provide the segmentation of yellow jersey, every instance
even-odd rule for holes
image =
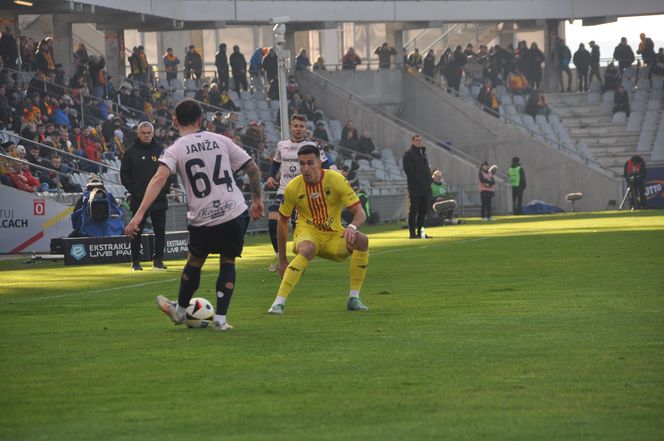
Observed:
[[[280,214],[285,217],[290,217],[295,208],[298,213],[296,228],[305,227],[314,228],[320,231],[342,231],[341,218],[342,209],[350,207],[360,203],[355,192],[342,174],[332,170],[321,169],[321,177],[318,183],[311,185],[306,184],[301,174],[289,182],[284,191],[284,197],[279,208]]]

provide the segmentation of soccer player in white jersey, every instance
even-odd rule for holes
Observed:
[[[144,215],[170,176],[176,173],[180,175],[186,191],[188,211],[189,249],[188,259],[181,276],[178,301],[172,301],[161,295],[157,296],[157,305],[177,325],[184,323],[187,306],[199,286],[202,266],[210,253],[220,253],[220,272],[216,283],[217,303],[213,324],[215,330],[224,331],[233,327],[225,320],[235,284],[235,258],[241,255],[246,229],[250,219],[255,220],[261,218],[264,212],[259,168],[247,153],[225,136],[200,130],[203,115],[200,105],[192,100],[184,100],[176,106],[174,123],[179,130],[181,137],[165,150],[159,160],[160,166],[148,186],[142,203],[124,231],[129,236],[136,234]],[[249,178],[252,195],[251,210],[247,207],[243,194],[234,181],[233,173],[243,169]]]
[[[275,258],[269,268],[269,272],[276,272],[278,268],[278,254],[277,227],[279,216],[279,207],[283,199],[284,190],[289,182],[301,173],[297,154],[299,149],[304,145],[313,142],[306,138],[307,124],[307,120],[305,116],[297,114],[291,115],[290,124],[291,139],[283,140],[277,144],[276,149],[271,167],[270,174],[267,179],[267,186],[270,188],[277,188],[277,194],[269,207],[268,222],[269,235],[275,254]],[[330,161],[326,156],[324,152],[320,149],[321,160],[323,169],[327,169],[331,166]]]

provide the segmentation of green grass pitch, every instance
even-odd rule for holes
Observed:
[[[462,225],[427,229],[430,240],[406,240],[407,232],[394,225],[369,228],[371,257],[362,298],[371,310],[365,313],[345,311],[348,284],[347,265],[318,260],[311,264],[289,299],[284,317],[266,315],[278,285],[278,276],[267,272],[272,253],[266,235],[248,237],[244,258],[238,261],[238,277],[229,320],[236,328],[228,333],[174,327],[154,305],[156,293],[176,298],[181,261],[171,261],[166,273],[131,273],[128,265],[69,267],[49,262],[28,265],[16,260],[0,262],[0,440],[664,440],[664,211],[647,211],[503,218],[487,224],[474,220]],[[216,257],[207,261],[198,295],[214,301],[214,286],[218,264]]]

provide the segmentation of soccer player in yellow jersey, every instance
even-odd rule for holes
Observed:
[[[357,229],[366,221],[366,215],[356,194],[344,177],[339,172],[321,169],[320,151],[315,143],[303,145],[298,152],[298,157],[301,175],[293,178],[284,190],[284,198],[280,205],[277,234],[278,246],[279,273],[282,278],[275,300],[267,313],[281,315],[284,311],[284,306],[288,296],[313,258],[317,256],[340,262],[346,260],[350,255],[350,291],[346,309],[353,311],[365,311],[369,309],[361,301],[359,295],[366,274],[368,263],[368,237]],[[294,209],[298,210],[298,218],[293,238],[295,256],[289,264],[286,255],[286,249],[289,219]],[[340,222],[342,208],[348,208],[353,214],[353,221],[344,229]]]

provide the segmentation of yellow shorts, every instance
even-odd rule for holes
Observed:
[[[297,255],[297,249],[299,244],[304,241],[309,241],[314,243],[316,248],[316,255],[326,259],[341,262],[347,259],[351,254],[348,250],[346,244],[346,240],[342,235],[343,231],[325,232],[315,229],[298,226],[295,229],[293,239],[293,252]]]

